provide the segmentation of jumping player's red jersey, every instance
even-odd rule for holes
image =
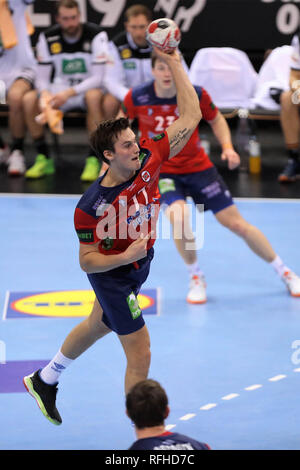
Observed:
[[[123,106],[124,111],[130,119],[138,118],[138,126],[142,137],[151,137],[163,131],[175,121],[179,116],[176,99],[176,96],[169,98],[160,98],[156,96],[154,86],[154,81],[130,89],[124,99]],[[201,145],[198,128],[196,128],[189,141],[178,155],[163,164],[160,173],[184,174],[197,172],[205,170],[213,166],[212,163]],[[218,110],[212,101],[210,96],[202,87],[194,86],[197,93],[203,118],[207,121],[212,121],[217,116]]]
[[[142,139],[140,153],[141,167],[130,180],[115,187],[109,187],[101,186],[101,182],[104,176],[96,180],[88,189],[81,198],[75,210],[74,219],[75,227],[80,243],[87,244],[94,244],[99,242],[99,252],[103,254],[115,254],[123,252],[141,233],[145,235],[154,230],[154,235],[149,241],[147,247],[148,251],[153,245],[155,240],[155,228],[159,210],[159,203],[158,180],[162,163],[169,158],[170,148],[167,133],[162,133],[151,139]]]

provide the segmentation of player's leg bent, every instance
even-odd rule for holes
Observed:
[[[216,213],[215,216],[219,223],[230,230],[237,235],[243,238],[253,252],[269,263],[275,260],[276,254],[266,236],[256,227],[245,220],[240,213],[235,205],[232,205]]]
[[[102,320],[103,311],[97,299],[95,299],[92,311],[89,316],[76,326],[74,328],[66,338],[62,346],[61,351],[66,357],[74,360],[78,357],[98,340],[112,331],[109,329]]]

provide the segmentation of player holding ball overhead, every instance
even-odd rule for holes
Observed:
[[[152,217],[157,217],[158,193],[158,183],[160,168],[163,163],[177,154],[186,144],[199,123],[201,115],[196,93],[181,63],[180,56],[176,50],[169,54],[156,50],[157,54],[164,59],[169,66],[178,91],[177,95],[179,118],[157,136],[153,138],[142,139],[139,145],[127,119],[123,118],[102,122],[93,133],[91,141],[98,157],[107,163],[108,168],[104,175],[97,179],[82,196],[76,207],[74,221],[79,240],[79,259],[81,268],[85,271],[94,290],[96,298],[91,314],[71,331],[57,353],[47,366],[24,378],[24,383],[28,391],[36,400],[45,417],[57,426],[63,422],[56,406],[57,385],[61,374],[72,362],[100,338],[113,331],[117,334],[126,355],[127,363],[125,378],[125,395],[133,385],[147,377],[150,364],[150,340],[148,330],[137,302],[137,296],[141,286],[147,278],[153,256]],[[115,208],[115,218],[109,219],[112,225],[111,229],[116,228],[115,236],[106,237],[99,228],[108,211]],[[134,238],[130,225],[137,222],[139,210],[142,205],[147,208],[147,223],[143,224],[143,231],[136,230]],[[123,214],[125,205],[127,213]],[[123,233],[122,239],[118,234]]]

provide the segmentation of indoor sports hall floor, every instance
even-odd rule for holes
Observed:
[[[208,300],[205,305],[189,306],[185,301],[188,280],[185,268],[171,240],[158,239],[151,272],[143,291],[154,303],[153,307],[145,310],[145,318],[152,339],[152,362],[149,376],[161,382],[168,394],[171,410],[167,423],[169,428],[206,442],[214,449],[300,450],[299,417],[300,351],[300,299],[292,298],[271,267],[252,254],[244,242],[218,224],[211,213],[204,216],[204,243],[199,252],[199,262],[206,276]],[[46,194],[47,190],[29,194],[7,189],[2,184],[0,198],[0,312],[0,449],[11,450],[35,449],[75,450],[127,449],[135,438],[132,426],[125,414],[123,386],[125,358],[117,337],[111,334],[100,341],[73,363],[63,375],[59,387],[57,405],[63,419],[62,426],[57,427],[47,421],[22,385],[22,376],[45,364],[55,354],[67,334],[83,318],[74,316],[77,308],[89,302],[89,297],[80,303],[75,295],[76,291],[89,291],[89,284],[78,263],[78,243],[73,227],[73,211],[82,191],[65,194]],[[270,183],[269,195],[261,174],[255,181],[248,175],[238,175],[230,183],[237,205],[244,217],[262,230],[286,264],[300,274],[300,252],[299,248],[300,214],[299,182],[291,189],[277,189],[277,183]],[[239,188],[252,187],[246,199]],[[58,294],[66,290],[69,296],[62,301]],[[252,197],[258,187],[264,197]],[[1,181],[11,184],[1,171]],[[288,191],[282,197],[274,191]],[[49,292],[56,292],[57,297],[49,297]],[[27,307],[32,308],[31,313],[24,313]]]

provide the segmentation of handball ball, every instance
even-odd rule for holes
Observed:
[[[168,18],[163,18],[152,21],[148,27],[147,32],[147,40],[151,45],[156,47],[166,53],[169,53],[175,50],[179,44],[181,39],[181,35],[180,30],[177,25],[174,21]]]

